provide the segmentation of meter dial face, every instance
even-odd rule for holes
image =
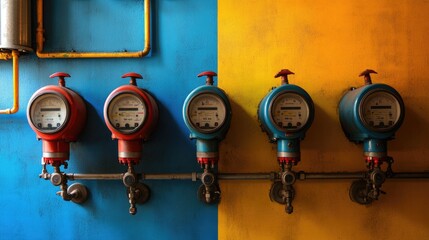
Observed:
[[[188,114],[188,118],[194,128],[203,133],[208,133],[216,131],[224,124],[226,117],[226,107],[222,99],[218,96],[214,94],[207,93],[198,95],[191,100],[189,104],[187,114]]]
[[[297,131],[306,125],[309,118],[309,107],[307,103],[301,95],[294,93],[287,92],[282,94],[275,98],[271,106],[271,117],[273,122],[278,129],[282,131]]]
[[[401,114],[401,106],[398,99],[392,94],[388,92],[384,91],[377,91],[368,94],[363,100],[360,106],[360,117],[363,121],[364,125],[372,130],[377,131],[386,131],[392,129],[398,122],[400,118]]]
[[[139,129],[143,124],[145,120],[147,115],[147,111],[146,106],[142,99],[138,95],[131,93],[121,93],[114,97],[110,102],[108,106],[108,118],[111,124],[114,128],[120,132],[125,134],[132,133]]]
[[[61,130],[65,125],[68,119],[69,115],[69,109],[68,104],[65,99],[58,94],[52,93],[45,93],[35,98],[30,107],[30,116],[32,124],[42,133],[55,133]]]

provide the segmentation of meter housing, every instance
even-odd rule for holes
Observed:
[[[271,141],[275,141],[279,139],[304,139],[306,131],[308,130],[312,123],[314,118],[314,107],[312,99],[305,90],[298,86],[291,84],[287,84],[274,89],[264,97],[259,106],[258,114],[261,125],[264,131],[266,131]]]
[[[394,134],[401,126],[404,118],[405,110],[403,101],[399,93],[393,88],[388,85],[377,83],[363,86],[359,88],[348,91],[342,98],[339,105],[339,116],[342,129],[349,140],[354,142],[359,143],[369,139],[375,139],[388,140],[394,138]]]
[[[59,77],[59,86],[52,85],[46,86],[36,91],[29,100],[27,111],[27,118],[30,126],[36,134],[37,138],[42,140],[43,150],[43,156],[42,158],[44,163],[51,164],[55,166],[59,166],[69,159],[69,142],[74,142],[83,128],[86,120],[86,106],[84,100],[75,92],[70,89],[65,87],[64,77],[71,77],[68,74],[59,72],[51,75],[50,78]]]
[[[306,132],[312,124],[314,117],[314,105],[310,96],[305,90],[298,86],[293,84],[289,84],[287,80],[287,74],[294,74],[285,68],[274,77],[282,77],[282,85],[269,92],[260,102],[258,110],[258,117],[263,131],[266,132],[271,142],[277,142],[278,149],[277,154],[279,162],[292,162],[294,165],[300,161],[300,140],[303,140]]]
[[[104,109],[104,116],[105,122],[112,134],[112,139],[118,139],[118,154],[119,162],[123,164],[133,163],[137,164],[141,157],[142,141],[147,140],[154,129],[158,121],[158,106],[153,97],[146,91],[136,86],[135,78],[142,78],[140,74],[132,73],[126,73],[121,78],[131,77],[130,84],[121,86],[112,91],[105,102]]]
[[[230,126],[231,120],[231,105],[225,92],[221,89],[213,85],[213,76],[216,76],[216,73],[208,71],[199,74],[198,77],[207,76],[207,81],[206,85],[198,87],[191,92],[184,101],[183,110],[183,118],[186,125],[190,131],[190,139],[197,139],[197,161],[201,164],[214,164],[218,159],[218,142],[223,140]]]

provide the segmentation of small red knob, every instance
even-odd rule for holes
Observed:
[[[212,71],[204,71],[197,75],[197,77],[207,76],[206,83],[206,85],[213,85],[213,77],[218,75],[216,74],[218,73],[216,73]]]
[[[369,85],[372,84],[372,80],[371,79],[370,74],[374,73],[377,74],[377,72],[371,69],[367,69],[364,71],[360,74],[359,73],[360,78],[362,76],[364,77],[365,85]]]
[[[62,72],[57,72],[52,74],[48,77],[53,78],[57,77],[59,78],[58,81],[59,86],[65,87],[65,79],[63,78],[67,77],[71,77],[68,73]]]
[[[288,79],[288,75],[293,74],[295,74],[288,69],[282,69],[282,70],[278,72],[275,76],[275,78],[281,77],[281,83],[282,85],[287,84],[289,84]]]
[[[124,73],[126,74],[122,75],[122,78],[126,78],[128,77],[132,78],[130,80],[130,85],[134,85],[134,86],[138,85],[136,83],[136,79],[143,79],[143,78],[140,74],[132,72],[128,72],[130,73]]]

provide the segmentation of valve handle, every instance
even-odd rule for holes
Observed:
[[[134,72],[130,72],[128,73],[124,73],[126,74],[122,75],[122,78],[125,78],[130,77],[130,83],[129,81],[130,85],[132,85],[137,86],[136,81],[136,79],[143,79],[143,77],[139,74]]]
[[[62,72],[57,72],[52,74],[48,77],[53,78],[57,77],[59,78],[58,81],[59,86],[64,87],[65,87],[65,79],[63,78],[67,77],[71,77],[68,73]]]
[[[281,77],[281,83],[282,85],[289,84],[288,77],[288,75],[293,74],[295,74],[288,69],[283,69],[279,71],[275,76],[275,78]]]
[[[369,85],[373,83],[372,82],[370,74],[374,73],[377,74],[377,72],[371,69],[367,69],[364,71],[360,74],[359,73],[359,77],[363,76],[364,77],[365,85]]]
[[[213,77],[218,75],[216,74],[218,73],[211,71],[204,71],[197,75],[197,77],[207,76],[206,81],[206,85],[213,85]]]

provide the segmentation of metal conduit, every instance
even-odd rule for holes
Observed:
[[[66,174],[66,177],[70,180],[76,180],[80,179],[85,180],[118,180],[122,179],[123,174],[122,173],[108,174],[85,174],[73,173],[69,173],[71,174]]]
[[[144,49],[140,51],[134,52],[43,52],[44,48],[44,43],[45,39],[44,34],[45,30],[43,24],[43,0],[37,0],[37,19],[36,40],[37,46],[36,53],[39,58],[140,58],[145,56],[149,54],[150,50],[150,0],[144,0]]]
[[[307,173],[302,171],[296,173],[297,180],[329,180],[360,179],[365,178],[367,172],[333,172]],[[217,180],[269,180],[273,181],[279,178],[276,172],[270,172],[268,173],[221,173],[217,174]],[[138,174],[139,179],[146,180],[190,180],[195,181],[200,179],[202,173],[191,172],[193,173],[176,173]],[[123,173],[104,174],[88,174],[70,173],[65,176],[70,180],[121,180],[123,176]],[[429,179],[429,172],[399,172],[387,177],[387,178],[396,179]]]
[[[2,53],[0,58],[3,59],[7,60],[11,58],[12,58],[13,72],[12,80],[13,82],[13,104],[11,108],[5,109],[0,110],[0,114],[13,114],[19,111],[19,66],[18,62],[19,54],[18,50],[12,50],[11,53]]]
[[[365,178],[366,174],[366,172],[352,172],[348,173],[348,172],[331,172],[311,173],[300,172],[296,173],[297,180],[304,180],[308,179],[319,180],[340,179],[360,179]]]
[[[269,172],[271,173],[219,173],[216,177],[220,180],[274,180],[278,177],[275,176],[278,175],[274,172]]]

